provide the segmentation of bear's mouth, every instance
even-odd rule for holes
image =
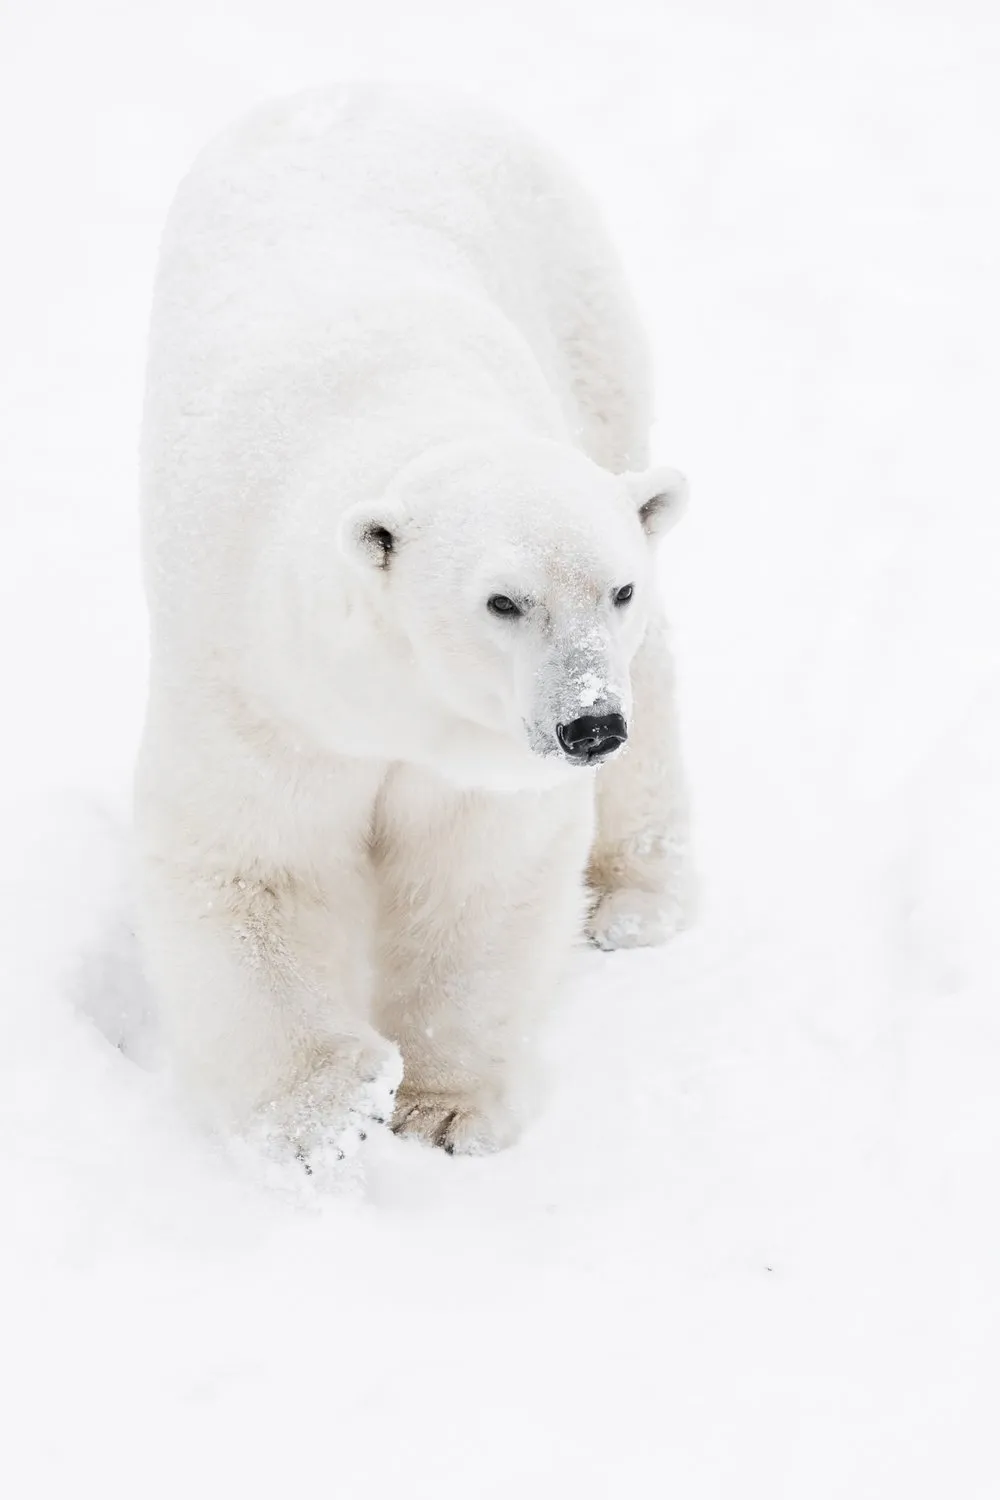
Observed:
[[[582,755],[569,755],[564,753],[562,757],[568,764],[581,767],[597,767],[614,756],[620,746],[613,750],[597,753],[589,753]]]

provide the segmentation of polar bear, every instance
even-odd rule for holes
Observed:
[[[300,96],[262,109],[207,148],[180,189],[165,232],[154,300],[142,447],[143,553],[151,626],[150,688],[136,781],[140,943],[180,1078],[204,1118],[304,1161],[347,1151],[372,1119],[455,1152],[488,1152],[513,1141],[533,1100],[532,1037],[582,925],[603,948],[662,940],[684,915],[686,823],[670,661],[654,576],[653,543],[679,514],[686,485],[676,470],[647,466],[650,390],[644,338],[598,215],[561,165],[509,123],[467,103],[413,91],[358,86]]]

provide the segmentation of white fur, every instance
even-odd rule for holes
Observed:
[[[514,1137],[529,1094],[531,1033],[582,922],[590,858],[593,939],[606,946],[660,938],[681,914],[684,828],[669,661],[654,591],[651,538],[676,514],[684,483],[672,470],[644,470],[649,398],[644,343],[598,218],[562,168],[507,123],[437,97],[352,87],[265,108],[208,148],[179,192],[166,232],[154,308],[143,449],[144,547],[152,629],[151,695],[137,778],[142,943],[181,1075],[207,1115],[307,1158],[385,1115],[405,1064],[394,1125],[456,1150],[492,1150]],[[621,713],[632,723],[628,750],[598,772],[566,761],[555,728],[583,715]],[[497,593],[519,601],[519,618],[498,618],[485,603]],[[625,608],[612,597],[626,583],[636,592]]]

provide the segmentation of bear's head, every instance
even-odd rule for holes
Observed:
[[[364,592],[443,708],[546,762],[549,770],[599,766],[626,745],[631,711],[630,663],[643,637],[655,597],[654,542],[675,521],[683,506],[687,484],[677,470],[661,468],[616,477],[576,450],[553,442],[504,439],[449,445],[430,450],[402,470],[379,501],[354,505],[343,518],[340,544],[365,582]]]

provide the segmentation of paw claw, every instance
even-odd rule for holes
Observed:
[[[440,1148],[450,1155],[479,1155],[492,1153],[511,1143],[517,1133],[518,1121],[502,1100],[487,1100],[466,1096],[407,1093],[397,1107],[390,1126],[396,1135],[413,1137]]]
[[[289,1153],[302,1164],[308,1175],[313,1175],[312,1161],[324,1157],[338,1161],[353,1153],[366,1138],[371,1123],[386,1121],[403,1067],[397,1048],[371,1032],[370,1041],[357,1038],[338,1039],[312,1073],[284,1098],[274,1099],[263,1112],[253,1129],[265,1151],[287,1157]]]

